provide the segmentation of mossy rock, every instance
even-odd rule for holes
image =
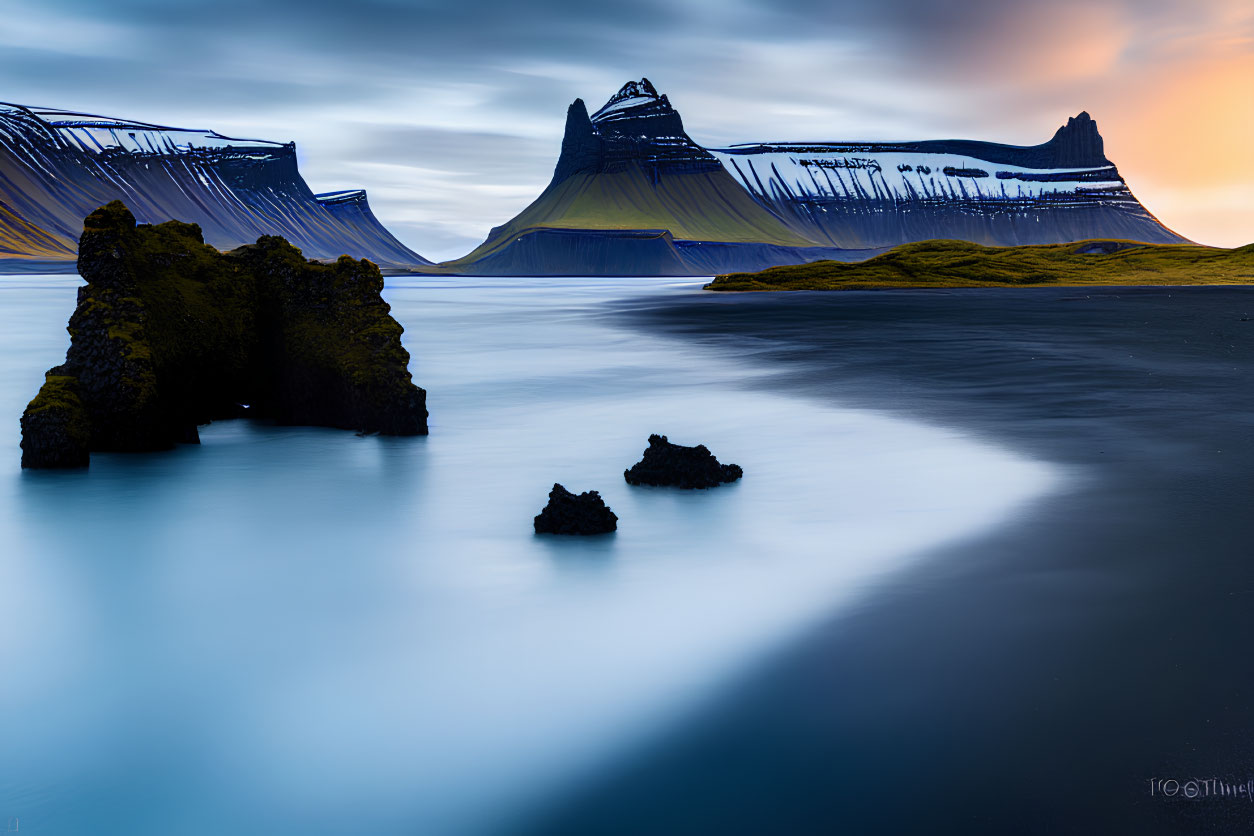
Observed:
[[[71,433],[50,417],[40,418],[42,391],[23,415],[23,448],[41,452],[22,458],[25,467],[68,466],[44,461],[87,463],[73,439],[86,438],[86,450],[158,450],[196,438],[196,425],[240,413],[239,404],[251,404],[250,415],[290,424],[318,425],[398,435],[426,434],[425,392],[413,384],[399,326],[382,298],[383,278],[374,263],[343,257],[334,266],[310,262],[285,240],[270,235],[226,255],[206,245],[198,225],[172,221],[157,225],[139,225],[121,202],[115,201],[87,216],[79,248],[79,272],[87,282],[69,323],[71,346],[56,378],[66,378],[47,394],[59,402],[74,394],[79,404]]]
[[[22,468],[71,468],[88,466],[89,460],[90,424],[85,407],[79,395],[76,378],[68,375],[56,374],[54,369],[46,375],[45,383],[26,409],[21,419],[22,439]]]

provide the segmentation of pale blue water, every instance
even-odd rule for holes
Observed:
[[[202,429],[202,445],[153,455],[96,455],[87,473],[20,472],[17,418],[47,369],[63,359],[77,278],[0,279],[0,509],[0,821],[17,818],[23,834],[363,833],[484,834],[506,830],[525,809],[682,719],[739,673],[911,563],[914,553],[998,525],[1059,482],[1054,469],[945,430],[754,390],[745,383],[764,373],[748,343],[739,355],[623,330],[610,314],[624,304],[650,305],[700,292],[696,283],[655,280],[395,280],[386,293],[404,327],[416,381],[428,389],[432,435],[421,439],[361,438],[349,432],[221,422]],[[621,477],[655,431],[743,465],[743,482],[706,493],[630,488]],[[530,525],[555,480],[576,491],[598,489],[620,518],[620,531],[607,539],[536,538]]]

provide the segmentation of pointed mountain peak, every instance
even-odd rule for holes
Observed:
[[[660,98],[655,88],[647,78],[643,77],[638,81],[631,81],[626,83],[606,104],[613,104],[630,98],[648,98],[655,99]]]
[[[577,98],[568,108],[566,125],[559,160],[555,169],[554,180],[560,181],[580,171],[595,171],[601,160],[601,144],[590,118],[585,104],[581,98]]]
[[[552,182],[559,182],[577,173],[600,173],[645,165],[655,172],[662,166],[669,170],[708,171],[722,168],[715,157],[695,143],[684,131],[682,120],[665,95],[660,95],[647,77],[626,84],[602,107],[589,117],[584,101],[577,99],[569,106],[561,153]]]
[[[1078,115],[1069,118],[1066,124],[1058,129],[1050,143],[1055,147],[1055,164],[1064,167],[1074,167],[1109,164],[1104,153],[1104,142],[1098,130],[1097,124],[1087,111],[1081,111]]]
[[[589,117],[586,104],[582,98],[576,98],[568,108],[568,123],[572,121],[577,122],[584,122],[589,120]]]
[[[592,116],[592,121],[597,122],[607,117],[618,118],[618,114],[631,111],[647,110],[656,113],[672,111],[666,95],[659,95],[652,83],[646,77],[636,81],[629,81],[616,93]]]

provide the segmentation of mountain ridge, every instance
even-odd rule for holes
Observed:
[[[207,242],[226,250],[270,233],[285,237],[312,258],[327,260],[344,253],[371,259],[385,268],[451,274],[500,273],[503,264],[522,275],[708,274],[747,271],[820,259],[855,260],[913,241],[955,239],[991,246],[1031,245],[1099,238],[1185,243],[1138,202],[1106,151],[1097,123],[1086,110],[1071,117],[1044,143],[1023,146],[963,139],[880,142],[773,142],[704,147],[689,136],[679,112],[647,77],[626,82],[593,113],[580,97],[568,106],[561,146],[549,184],[519,214],[493,229],[479,246],[461,258],[434,265],[403,245],[375,218],[362,189],[315,194],[299,174],[294,143],[233,139],[209,130],[175,128],[72,111],[0,104],[0,269],[19,270],[46,263],[71,265],[83,215],[109,200],[122,199],[144,223],[177,218],[200,224]]]
[[[1097,238],[1133,239],[1166,244],[1191,242],[1166,227],[1137,200],[1106,153],[1097,124],[1085,110],[1062,125],[1046,143],[1028,146],[960,139],[882,142],[743,143],[710,150],[754,197],[798,233],[817,242],[839,247],[885,248],[921,240],[959,239],[990,246],[1046,244]]]
[[[348,200],[343,193],[315,196],[298,171],[295,144],[230,138],[209,130],[179,128],[63,110],[0,103],[0,263],[39,259],[65,262],[65,269],[72,269],[83,218],[97,207],[119,198],[132,208],[140,222],[159,223],[173,218],[200,225],[207,242],[223,251],[254,242],[261,235],[281,235],[314,259],[331,260],[345,253],[368,258],[386,267],[405,268],[431,264],[402,244],[377,221],[363,192]],[[10,216],[21,224],[5,221]]]
[[[625,236],[623,232],[667,230],[686,273],[743,271],[822,258],[852,260],[912,241],[953,238],[986,245],[1038,244],[1102,237],[1180,244],[1186,240],[1160,224],[1136,199],[1106,154],[1097,124],[1086,110],[1068,119],[1046,142],[1028,147],[965,139],[880,142],[743,143],[722,148],[704,148],[685,132],[681,115],[647,78],[627,82],[592,114],[581,97],[568,107],[560,153],[549,186],[513,219],[493,229],[482,244],[465,257],[439,265],[439,271],[472,273],[507,263],[521,272],[569,274],[574,252],[597,253],[586,265],[591,274],[604,269],[603,257],[611,248],[625,259],[617,274],[656,268],[658,242],[651,235]],[[642,250],[638,265],[626,254],[634,244]],[[566,229],[564,235],[534,235],[542,229]],[[516,244],[527,256],[500,254]],[[613,242],[591,242],[598,235],[613,237]]]

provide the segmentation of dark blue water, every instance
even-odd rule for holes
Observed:
[[[803,640],[751,669],[691,723],[586,781],[528,831],[543,834],[960,834],[1241,834],[1254,832],[1254,667],[1249,650],[1254,614],[1254,288],[1195,288],[1063,288],[730,295],[622,308],[624,324],[725,352],[746,344],[777,373],[752,385],[829,404],[873,406],[905,419],[933,421],[1026,452],[1076,477],[995,531],[933,550],[854,607],[837,611]]]
[[[20,472],[17,418],[47,369],[63,358],[77,281],[69,277],[5,278],[0,295],[0,482],[0,822],[16,817],[22,833],[491,833],[516,825],[525,813],[648,740],[684,726],[733,681],[835,612],[857,609],[886,580],[915,565],[926,549],[976,535],[1010,520],[1032,499],[1060,489],[1067,471],[936,426],[767,390],[757,384],[770,373],[748,338],[732,348],[653,335],[622,325],[621,310],[699,298],[696,285],[653,280],[394,284],[387,292],[413,354],[415,379],[430,391],[431,436],[402,440],[227,420],[202,429],[202,444],[160,454],[95,456],[86,473]],[[743,482],[706,493],[629,488],[621,478],[654,431],[710,448],[746,469]],[[555,480],[574,490],[599,489],[621,520],[612,538],[567,541],[533,536],[531,522]]]

